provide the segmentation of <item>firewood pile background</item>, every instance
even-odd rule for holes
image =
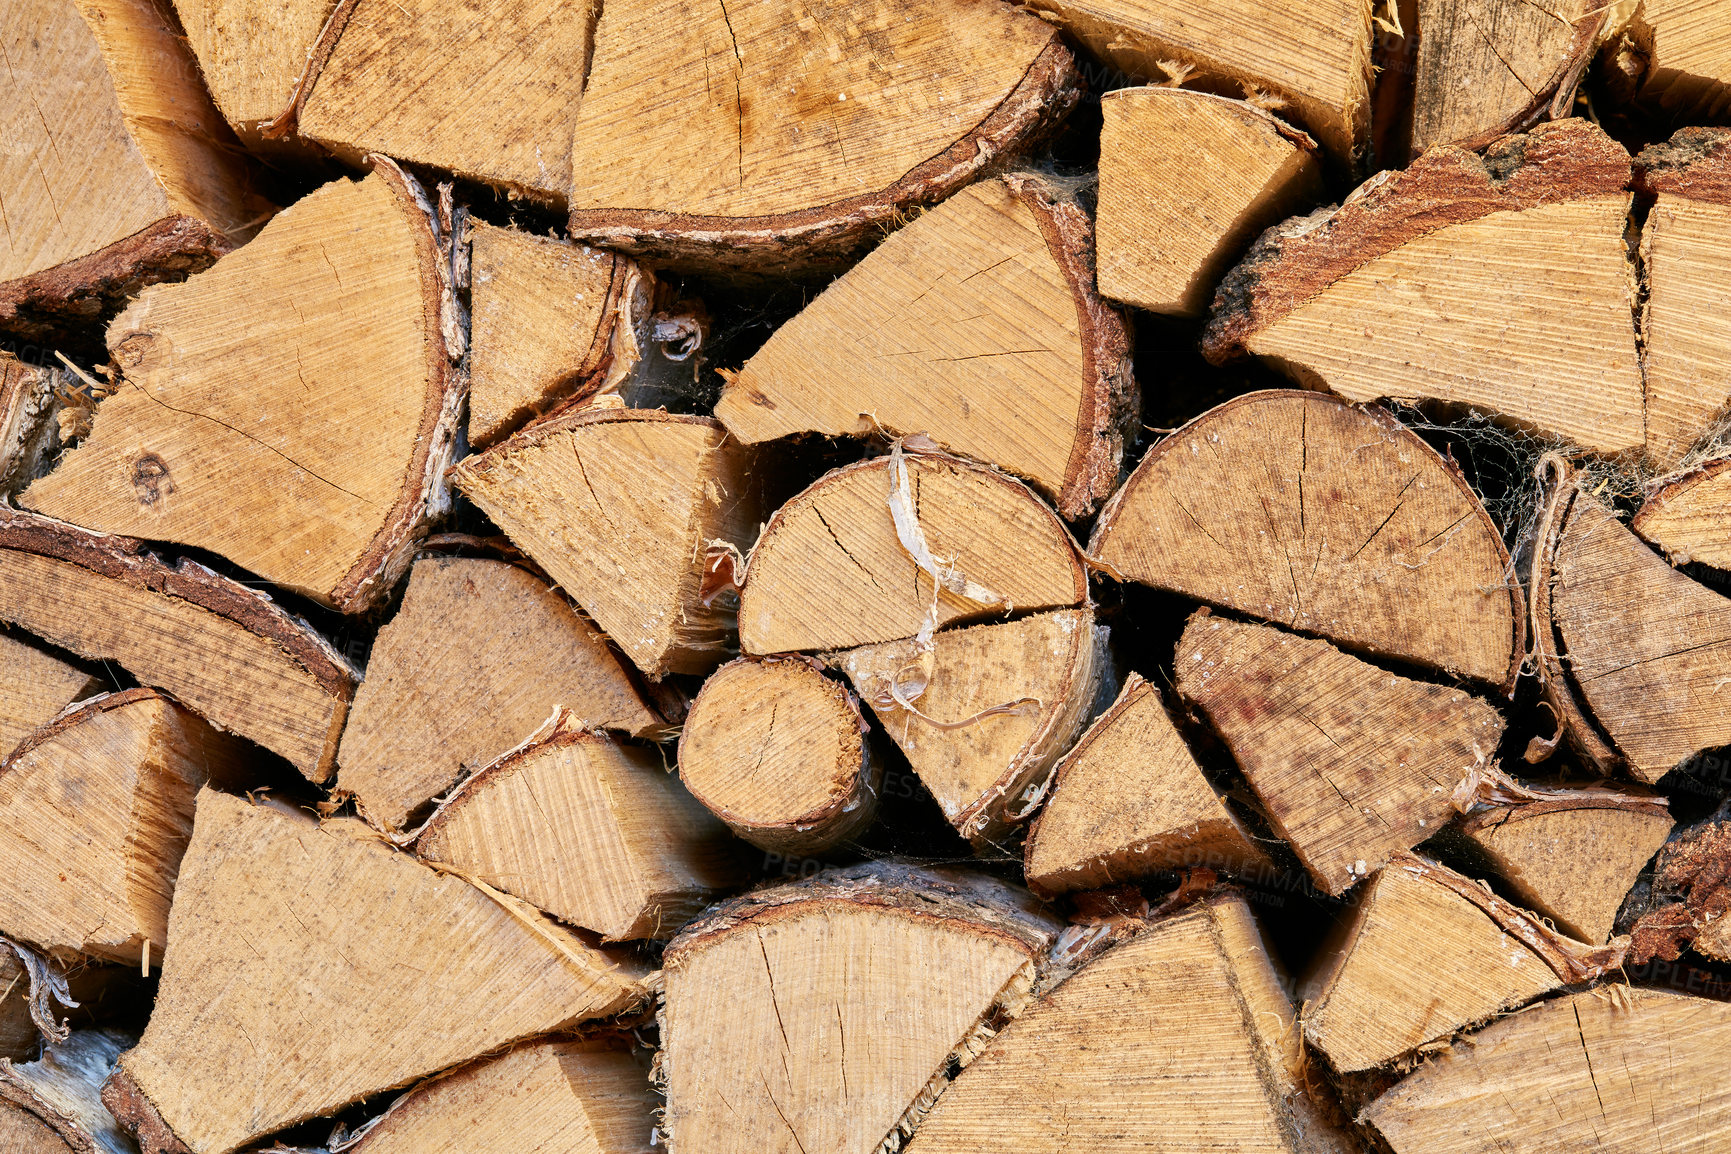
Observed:
[[[1731,125],[1731,0],[217,0],[0,0],[0,1154],[925,1154],[1731,1151]]]

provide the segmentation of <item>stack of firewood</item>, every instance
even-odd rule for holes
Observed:
[[[564,1154],[878,1154],[1731,1151],[1731,127],[1731,4],[1724,0],[761,0],[3,0],[0,51],[0,1154]]]

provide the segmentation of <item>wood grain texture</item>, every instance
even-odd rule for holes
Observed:
[[[131,1154],[131,1144],[99,1100],[100,1090],[119,1053],[136,1042],[135,1036],[117,1029],[78,1030],[63,1042],[47,1046],[39,1059],[16,1065],[0,1061],[0,1145],[9,1154]]]
[[[933,580],[901,547],[887,502],[893,483],[888,458],[874,458],[828,473],[777,511],[756,541],[740,599],[740,644],[745,653],[758,654],[841,649],[908,638],[917,634],[932,602]],[[913,506],[931,551],[977,582],[1001,594],[1018,611],[1074,606],[1087,600],[1087,574],[1063,523],[1024,485],[993,470],[941,454],[910,454],[906,459]],[[937,624],[944,625],[984,614],[980,606],[939,589]]]
[[[46,470],[54,454],[61,446],[59,415],[66,406],[57,388],[56,373],[21,361],[9,353],[0,352],[0,493],[10,497]]]
[[[1731,322],[1725,318],[1731,305],[1731,256],[1726,256],[1731,230],[1731,203],[1717,203],[1661,193],[1650,211],[1642,233],[1642,256],[1649,294],[1642,321],[1646,374],[1647,450],[1654,466],[1661,471],[1677,466],[1692,447],[1706,437],[1731,405]],[[1721,162],[1731,169],[1731,156]]]
[[[1676,120],[1699,122],[1721,120],[1731,105],[1731,51],[1722,34],[1724,11],[1720,0],[1644,0],[1617,42],[1607,51],[1608,77],[1613,83],[1612,92],[1642,111]]]
[[[1661,549],[1674,565],[1697,563],[1731,571],[1731,461],[1716,461],[1671,480],[1647,499],[1631,521],[1631,528],[1649,543]]]
[[[101,683],[86,672],[11,635],[0,633],[0,668],[5,671],[4,681],[0,681],[0,762],[9,756],[22,740],[34,730],[50,721],[67,706],[97,692]]]
[[[1230,748],[1278,834],[1286,839],[1322,889],[1338,895],[1386,862],[1391,854],[1430,838],[1453,814],[1451,798],[1462,777],[1494,756],[1506,723],[1494,708],[1461,689],[1425,683],[1387,673],[1320,640],[1300,638],[1269,627],[1198,614],[1186,628],[1177,652],[1178,692],[1202,709]]]
[[[308,65],[308,57],[337,0],[279,0],[267,6],[244,0],[173,0],[175,9],[213,100],[231,126],[251,143],[256,143],[260,126],[281,114],[292,102],[296,85]]]
[[[151,288],[110,326],[107,342],[124,376],[118,391],[99,405],[94,432],[21,497],[27,507],[86,527],[208,548],[268,579],[347,613],[377,605],[407,566],[414,543],[447,502],[442,473],[454,439],[463,383],[449,364],[440,331],[437,245],[402,179],[382,169],[362,182],[338,180],[310,194],[271,222],[256,241],[185,284]]]
[[[249,802],[206,789],[199,796],[193,837],[182,865],[156,1007],[138,1047],[126,1053],[103,1101],[133,1129],[165,1131],[194,1154],[226,1154],[267,1133],[416,1079],[513,1041],[626,1008],[641,994],[636,971],[622,957],[598,950],[532,910],[490,897],[460,878],[439,875],[348,818],[319,823],[297,809]]]
[[[1088,514],[1118,485],[1124,442],[1137,413],[1137,395],[1129,364],[1130,334],[1120,315],[1102,303],[1095,289],[1088,215],[1040,177],[1018,175],[973,185],[895,233],[779,329],[729,382],[714,410],[731,433],[749,443],[805,432],[845,435],[924,433],[945,449],[1002,468],[1026,479],[1070,518]]]
[[[1338,644],[1446,671],[1511,691],[1522,651],[1524,613],[1497,530],[1459,474],[1421,440],[1380,410],[1362,410],[1321,395],[1294,390],[1243,395],[1209,411],[1155,445],[1097,521],[1089,553],[1125,579],[1164,588],[1330,639]]]
[[[603,635],[545,580],[514,564],[485,558],[427,557],[413,565],[401,607],[379,633],[339,747],[337,789],[352,793],[370,822],[398,829],[425,803],[515,747],[562,705],[588,725],[640,735],[660,733],[665,723],[644,700]]]

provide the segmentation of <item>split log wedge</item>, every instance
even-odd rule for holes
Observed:
[[[1697,563],[1731,571],[1731,460],[1719,460],[1671,480],[1648,498],[1631,522],[1631,528],[1649,543],[1660,548],[1674,565]]]
[[[744,548],[758,528],[760,489],[748,480],[752,457],[714,419],[611,408],[591,408],[537,422],[484,453],[461,461],[454,471],[456,485],[483,510],[604,629],[646,676],[657,680],[667,673],[706,673],[722,661],[735,629],[734,614],[723,599],[705,605],[701,592],[706,550],[716,543]]]
[[[47,1047],[41,1059],[16,1066],[0,1059],[0,1149],[10,1154],[131,1154],[134,1147],[100,1100],[101,1089],[119,1054],[137,1040],[120,1030],[97,1029],[74,1032],[66,1041]]]
[[[1270,860],[1202,772],[1173,723],[1157,688],[1136,674],[1129,675],[1116,702],[1095,721],[1055,768],[1051,797],[1032,826],[1026,845],[1025,868],[1030,887],[1039,895],[1102,888],[1196,865],[1220,872],[1259,874],[1272,868]]]
[[[850,9],[846,21],[821,20],[794,0],[731,7],[716,0],[614,0],[603,9],[595,35],[593,67],[576,117],[570,223],[572,239],[647,258],[658,266],[763,272],[843,265],[843,258],[900,223],[910,210],[941,201],[974,178],[1048,134],[1079,100],[1080,80],[1073,57],[1050,25],[997,0],[939,0],[915,10],[877,0]],[[893,59],[894,81],[878,71]]]
[[[339,747],[337,789],[354,795],[368,820],[387,829],[400,829],[426,803],[518,745],[562,705],[587,725],[643,736],[660,735],[666,724],[643,699],[622,662],[595,627],[541,577],[516,564],[487,558],[427,556],[415,563],[398,613],[380,630]]]
[[[1433,150],[1402,172],[1372,179],[1341,205],[1270,229],[1222,284],[1204,339],[1204,351],[1215,364],[1245,351],[1263,357],[1304,385],[1334,392],[1350,400],[1429,400],[1468,405],[1603,454],[1638,450],[1644,442],[1642,377],[1634,320],[1635,283],[1624,236],[1631,202],[1629,155],[1597,126],[1571,119],[1493,142],[1483,157],[1453,146]]]
[[[1391,674],[1319,640],[1297,637],[1273,628],[1199,614],[1187,626],[1177,649],[1178,692],[1203,710],[1230,749],[1273,824],[1323,890],[1338,895],[1400,851],[1436,835],[1453,814],[1453,795],[1464,777],[1493,758],[1506,723],[1495,708],[1459,688],[1426,683]]]
[[[265,596],[187,559],[172,568],[126,538],[105,536],[23,512],[0,507],[0,617],[82,657],[116,662],[147,685],[162,689],[221,729],[243,736],[279,754],[315,783],[328,781],[358,675],[310,626],[280,609]]]
[[[752,443],[802,432],[848,435],[925,433],[942,448],[1004,469],[1027,480],[1069,517],[1086,516],[1117,487],[1126,435],[1133,435],[1139,400],[1129,361],[1130,333],[1122,318],[1095,292],[1092,228],[1086,212],[1039,176],[1019,174],[971,186],[895,233],[779,329],[727,384],[715,414],[741,440]]]
[[[271,147],[264,130],[293,103],[304,73],[317,67],[323,57],[314,58],[314,50],[338,0],[282,0],[265,9],[247,0],[173,0],[174,8],[216,106],[243,142],[252,150]],[[353,10],[352,0],[343,7]]]
[[[653,748],[622,745],[587,729],[563,711],[549,729],[470,778],[441,805],[420,836],[415,848],[423,860],[453,867],[609,941],[671,937],[721,892],[747,880],[724,826],[689,796]]]
[[[675,939],[666,952],[660,1021],[667,1094],[664,1133],[671,1154],[789,1154],[877,1150],[888,1139],[902,1139],[948,1082],[953,1065],[966,1065],[995,1027],[1022,1008],[1060,925],[1018,888],[989,878],[882,862],[821,873],[810,881],[764,890],[726,904]]]
[[[1418,437],[1382,411],[1359,409],[1319,394],[1270,390],[1233,399],[1188,424],[1157,444],[1101,514],[1090,546],[1091,555],[1123,577],[1326,637],[1339,645],[1438,669],[1512,692],[1522,655],[1524,613],[1497,528],[1459,474]]]
[[[411,561],[414,545],[449,502],[442,474],[452,449],[463,391],[441,335],[441,250],[406,178],[387,164],[362,182],[335,180],[276,217],[255,241],[184,284],[151,288],[110,326],[107,341],[124,377],[115,393],[98,406],[93,433],[20,498],[25,507],[93,529],[209,549],[266,578],[346,613],[365,611],[384,598]]]
[[[103,1091],[103,1102],[136,1137],[144,1154],[227,1154],[271,1132],[399,1086],[521,1039],[620,1012],[641,997],[640,969],[617,953],[598,950],[528,906],[427,868],[352,818],[319,822],[286,805],[256,804],[208,789],[199,794],[193,837],[182,866],[169,925],[169,948],[153,1013],[138,1047],[127,1052]]]
[[[97,693],[100,682],[82,670],[19,639],[0,633],[0,669],[7,671],[4,680],[0,682],[0,761],[4,760],[32,731],[54,719],[66,706]]]
[[[1697,121],[1720,120],[1731,107],[1731,56],[1726,50],[1721,19],[1723,15],[1716,0],[1643,0],[1617,42],[1606,51],[1606,78],[1608,91],[1659,115]]]

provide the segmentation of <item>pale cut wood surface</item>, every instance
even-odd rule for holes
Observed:
[[[1343,1154],[1358,1147],[1328,1124],[1302,1091],[1303,1057],[1295,1016],[1245,901],[1235,895],[1217,898],[1149,928],[1086,965],[1005,1027],[937,1102],[907,1148],[909,1154],[974,1154],[985,1150],[1181,1154],[1212,1148],[1255,1154]]]
[[[721,662],[735,627],[734,614],[721,599],[705,607],[699,597],[706,548],[717,539],[744,548],[758,528],[760,489],[749,482],[752,457],[712,419],[633,410],[591,409],[538,422],[483,454],[463,460],[453,472],[457,486],[478,505],[596,621],[646,675],[657,680],[667,672],[705,673]]]
[[[1059,926],[1044,915],[1034,918],[1008,908],[1018,898],[1010,886],[980,878],[946,880],[900,867],[875,865],[820,875],[815,884],[784,887],[738,900],[675,940],[666,953],[661,1035],[668,1099],[663,1132],[672,1154],[807,1154],[876,1150],[930,1083],[941,1089],[947,1059],[966,1060],[983,1020],[995,1011],[1012,1014],[1025,1003],[1037,964]]]
[[[932,602],[933,580],[900,545],[887,501],[894,485],[888,458],[879,457],[830,472],[788,502],[770,520],[752,552],[739,609],[741,649],[752,654],[841,649],[908,638],[917,634]],[[1071,607],[1087,599],[1087,576],[1072,540],[1054,513],[1021,483],[986,468],[939,454],[915,454],[906,458],[913,507],[933,555],[953,561],[956,570],[1003,596],[1017,611]],[[985,614],[987,610],[946,590],[938,591],[937,625]]]
[[[1273,864],[1211,785],[1172,722],[1156,686],[1131,673],[1115,703],[1094,722],[1056,767],[1051,795],[1029,833],[1025,855],[1026,877],[1035,892],[1047,893],[1104,888],[1165,871],[1196,865],[1222,872],[1259,874]]]
[[[0,681],[0,761],[4,760],[30,732],[50,721],[65,707],[98,691],[100,682],[82,670],[11,635],[0,633],[0,670],[5,671]]]
[[[858,701],[839,683],[805,660],[757,660],[743,657],[720,668],[706,680],[683,722],[678,749],[679,775],[694,797],[723,820],[739,836],[770,852],[809,856],[854,837],[870,825],[876,813],[882,763],[872,758]]]
[[[1731,743],[1731,600],[1671,568],[1608,509],[1583,492],[1575,496],[1555,551],[1550,575],[1552,615],[1565,668],[1598,725],[1606,732],[1638,780],[1654,782],[1695,752]]]
[[[375,151],[510,189],[562,210],[572,179],[572,135],[591,50],[591,33],[600,5],[587,0],[508,0],[504,3],[451,5],[434,0],[358,0],[298,115],[300,133],[344,155],[358,156]]]
[[[297,82],[308,65],[308,56],[337,0],[277,0],[267,5],[251,0],[173,0],[175,8],[212,99],[233,128],[255,141],[261,123],[270,121],[290,107]]]
[[[488,558],[427,557],[414,564],[401,606],[376,639],[339,748],[337,789],[353,793],[370,822],[399,829],[418,808],[527,738],[561,705],[588,725],[640,735],[659,734],[665,723],[645,702],[602,634],[548,583],[520,566]]]
[[[1723,34],[1725,13],[1721,0],[1644,0],[1629,28],[1629,38],[1641,56],[1639,96],[1668,114],[1686,113],[1698,121],[1721,116],[1731,104],[1731,48]]]
[[[593,931],[609,941],[671,937],[721,891],[747,880],[724,825],[688,795],[655,748],[624,745],[577,727],[572,718],[549,736],[506,756],[478,773],[442,804],[415,845],[420,858],[453,867],[523,899],[570,924]]]
[[[1099,289],[1103,296],[1162,314],[1197,317],[1205,311],[1223,274],[1263,229],[1321,199],[1323,164],[1313,142],[1260,107],[1216,95],[1177,88],[1143,87],[1112,91],[1102,97],[1097,230]]]
[[[1524,644],[1519,592],[1496,528],[1468,487],[1431,448],[1384,413],[1356,409],[1330,397],[1301,391],[1268,391],[1241,396],[1203,415],[1156,444],[1098,519],[1089,551],[1122,577],[1249,613],[1301,631],[1319,633],[1344,646],[1379,653],[1511,689]]]
[[[335,180],[284,211],[250,244],[184,284],[153,287],[109,326],[108,345],[125,378],[117,392],[98,406],[93,433],[20,498],[26,507],[94,529],[209,548],[265,578],[349,613],[377,604],[408,562],[407,549],[445,499],[440,464],[450,451],[461,384],[447,362],[438,313],[437,254],[428,223],[397,178],[380,171],[360,182]]]
[[[1300,5],[1264,0],[1035,0],[1030,7],[1051,17],[1098,56],[1138,80],[1166,80],[1162,61],[1191,67],[1196,80],[1224,83],[1247,94],[1252,88],[1278,98],[1342,164],[1362,148],[1370,121],[1372,10],[1371,0],[1330,0]]]
[[[1496,709],[1460,688],[1426,683],[1387,673],[1320,640],[1298,637],[1270,627],[1199,614],[1187,626],[1177,652],[1178,692],[1203,710],[1230,748],[1278,834],[1286,839],[1321,887],[1333,895],[1344,891],[1386,862],[1391,854],[1433,837],[1453,814],[1451,796],[1465,774],[1493,758],[1506,723]]]
[[[1675,565],[1697,563],[1731,571],[1731,462],[1716,461],[1671,481],[1648,498],[1631,522],[1632,529],[1651,544],[1660,548]]]
[[[1549,1154],[1554,1151],[1591,1149],[1609,1154],[1650,1154],[1654,1151],[1717,1150],[1731,1142],[1731,1093],[1719,1070],[1718,1057],[1731,1042],[1731,1008],[1724,1003],[1662,990],[1593,989],[1551,1001],[1504,1019],[1455,1046],[1369,1105],[1363,1116],[1398,1154],[1466,1154],[1494,1148],[1512,1154]],[[1545,1103],[1525,1110],[1519,1103]]]
[[[28,514],[0,509],[0,617],[86,659],[114,661],[147,685],[160,688],[217,725],[282,755],[312,781],[324,782],[334,770],[335,755],[357,676],[322,637],[254,591],[187,560],[172,569],[125,539],[96,536]]]
[[[980,849],[1003,842],[1012,813],[1075,740],[1091,716],[1108,671],[1107,628],[1096,624],[1091,608],[1035,614],[1010,622],[943,631],[934,636],[924,692],[912,701],[919,713],[909,711],[891,695],[892,684],[909,696],[910,670],[921,669],[915,641],[892,642],[829,656],[828,661],[844,670],[883,728],[898,745],[951,824]],[[980,714],[1008,705],[1016,708],[985,717]]]
[[[397,1103],[354,1149],[355,1154],[654,1154],[651,1142],[656,1101],[645,1072],[630,1054],[606,1043],[556,1039],[525,1044],[501,1056],[469,1065],[419,1088]]]
[[[600,951],[527,907],[490,897],[460,878],[441,875],[391,847],[352,818],[318,822],[298,810],[250,802],[206,789],[199,794],[196,821],[170,917],[168,953],[154,1011],[139,1046],[126,1054],[103,1099],[122,1118],[154,1115],[196,1154],[225,1154],[266,1133],[421,1077],[516,1040],[622,1010],[640,996],[639,970],[615,953]]]
[[[1646,382],[1646,447],[1656,469],[1674,468],[1731,403],[1731,273],[1731,206],[1660,192],[1642,230],[1642,255],[1649,296],[1643,317]]]
[[[64,1041],[47,1047],[39,1059],[16,1065],[0,1062],[0,1148],[11,1154],[130,1154],[134,1147],[100,1103],[100,1089],[121,1051],[135,1043],[136,1037],[124,1031],[104,1028],[77,1031]]]
[[[975,184],[896,232],[780,328],[729,381],[714,411],[732,433],[749,443],[810,431],[831,435],[926,434],[942,448],[1023,476],[1068,516],[1086,515],[1117,486],[1126,425],[1136,409],[1126,326],[1094,293],[1086,214],[1038,177],[1018,176]]]

